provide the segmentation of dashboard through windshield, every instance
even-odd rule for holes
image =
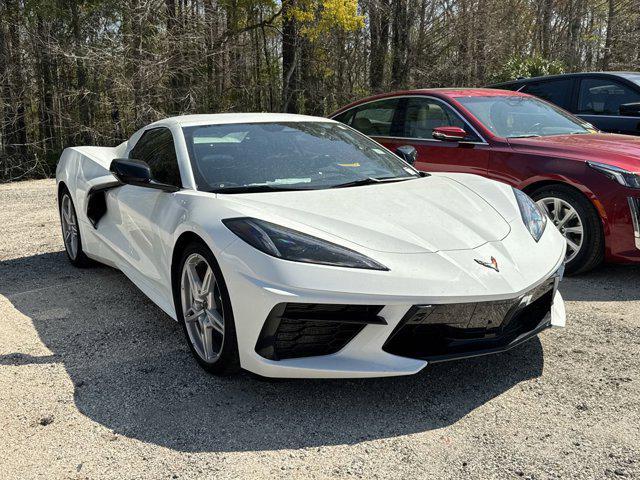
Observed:
[[[183,129],[197,186],[201,190],[223,193],[240,193],[270,191],[332,188],[382,182],[407,180],[419,177],[418,172],[399,158],[363,135],[340,123],[319,122],[289,122],[255,123],[189,126]]]

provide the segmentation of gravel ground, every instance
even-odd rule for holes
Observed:
[[[69,265],[62,250],[53,180],[0,185],[0,470],[3,478],[430,478],[533,478],[638,478],[640,474],[640,267],[608,266],[586,276],[564,280],[562,287],[568,314],[567,329],[549,330],[525,345],[504,354],[432,366],[412,377],[370,380],[265,382],[246,373],[223,380],[206,374],[192,361],[179,326],[152,304],[120,272],[104,267],[81,271]]]

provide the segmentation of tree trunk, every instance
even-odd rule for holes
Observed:
[[[383,90],[384,86],[384,82],[385,66],[387,58],[389,38],[389,7],[390,9],[389,0],[371,0],[369,5],[370,34],[371,40],[369,70],[369,82],[372,92],[378,92]]]
[[[290,113],[298,113],[298,74],[297,64],[299,55],[298,50],[299,45],[297,24],[292,12],[296,5],[296,0],[283,0],[282,7],[283,24],[282,31],[282,111]]]
[[[408,42],[411,25],[409,21],[408,8],[408,2],[405,0],[393,0],[392,4],[393,10],[392,60],[391,71],[391,86],[395,89],[406,87],[409,68],[408,62],[409,58],[408,46]]]
[[[541,19],[542,23],[541,34],[541,40],[542,54],[544,58],[549,58],[551,49],[551,24],[553,4],[553,0],[542,0],[542,6]]]
[[[606,31],[606,36],[604,50],[602,60],[602,70],[609,70],[611,62],[613,46],[614,32],[615,19],[616,13],[616,9],[615,0],[608,0],[608,11]]]
[[[70,3],[71,12],[72,31],[73,35],[76,60],[76,86],[78,97],[78,107],[80,127],[80,141],[85,145],[89,145],[93,144],[91,132],[90,92],[90,90],[87,85],[87,73],[83,57],[83,40],[80,22],[78,0],[75,0]]]
[[[46,25],[39,12],[36,23],[38,36],[35,40],[34,51],[34,56],[38,59],[37,66],[39,74],[40,84],[39,116],[40,122],[39,128],[42,146],[48,159],[53,160],[58,148],[56,140],[54,117],[53,90],[51,53],[50,48],[51,40],[50,27]]]
[[[22,15],[19,5],[12,0],[6,0],[7,11],[13,17],[8,26],[8,35],[5,40],[5,57],[8,67],[6,72],[8,84],[7,94],[9,109],[9,116],[5,120],[10,122],[7,139],[8,147],[9,156],[13,155],[15,163],[22,163],[27,157],[28,153],[27,144],[26,111],[24,91],[26,84],[23,78],[22,54],[18,20]]]

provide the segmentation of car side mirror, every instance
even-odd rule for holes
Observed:
[[[112,161],[110,167],[110,172],[123,184],[145,187],[170,192],[174,192],[179,190],[177,186],[170,185],[155,181],[152,177],[149,165],[143,161],[125,158],[119,158]]]
[[[463,129],[459,127],[451,126],[441,126],[433,129],[432,135],[434,139],[443,141],[447,141],[456,142],[463,141],[467,136],[467,132]]]
[[[396,155],[397,155],[406,162],[410,164],[410,165],[414,165],[418,154],[416,149],[412,146],[408,145],[398,147],[395,151]]]
[[[627,116],[633,116],[635,117],[640,116],[640,102],[636,102],[630,103],[620,105],[619,109],[620,115]]]

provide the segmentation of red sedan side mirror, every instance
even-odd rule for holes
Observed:
[[[451,126],[445,126],[441,127],[434,128],[432,134],[433,138],[438,140],[445,141],[450,141],[455,142],[464,140],[466,138],[467,134],[465,130],[459,127]]]

